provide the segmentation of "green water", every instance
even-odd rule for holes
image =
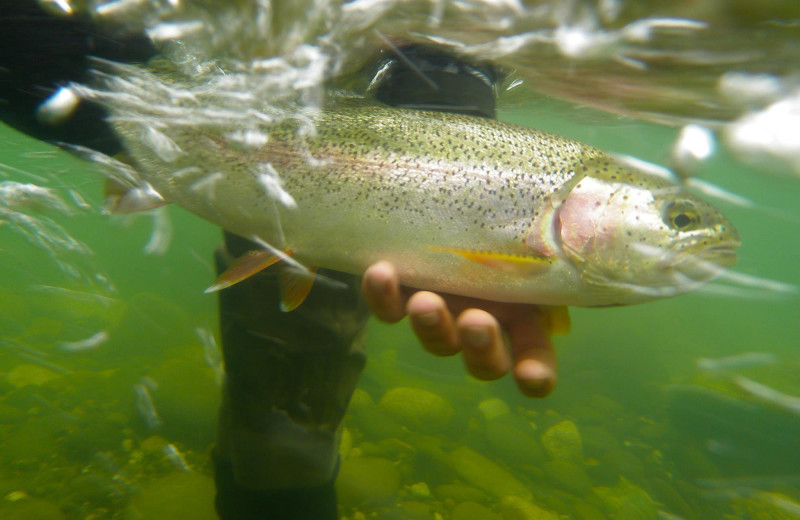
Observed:
[[[736,373],[789,395],[800,396],[800,298],[755,288],[738,288],[736,296],[698,293],[636,307],[572,311],[572,333],[557,340],[560,380],[555,394],[544,400],[523,399],[508,378],[487,384],[468,378],[459,358],[434,359],[419,348],[405,323],[394,326],[372,323],[368,344],[369,361],[345,423],[339,489],[341,514],[345,518],[491,520],[574,519],[800,519],[800,412],[750,397],[733,383]],[[0,129],[0,178],[79,191],[94,208],[70,217],[44,212],[94,252],[93,257],[65,254],[55,259],[0,220],[0,519],[214,518],[210,459],[219,388],[195,328],[216,332],[216,297],[202,292],[213,279],[212,253],[221,238],[219,230],[177,208],[168,208],[174,240],[164,256],[143,254],[152,226],[151,217],[109,218],[98,214],[103,182],[85,163],[5,128]],[[765,176],[718,155],[701,169],[701,177],[755,201],[757,209],[719,203],[744,238],[736,271],[800,286],[800,179]],[[602,148],[664,163],[676,131],[577,111],[565,105],[536,103],[504,111],[501,118],[562,133]],[[778,362],[712,373],[696,368],[697,358],[718,358],[746,352],[769,353]],[[136,389],[156,381],[150,393],[163,425],[149,428],[138,408]],[[104,273],[117,290],[104,290],[101,283],[67,275],[59,266],[72,261],[81,274]],[[106,330],[109,340],[93,350],[66,351],[62,344],[81,340]],[[183,462],[167,455],[169,448],[181,453]]]

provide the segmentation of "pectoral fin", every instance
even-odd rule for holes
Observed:
[[[266,250],[260,249],[251,251],[235,260],[233,264],[220,275],[214,283],[204,291],[206,293],[215,292],[233,285],[249,277],[278,262],[281,258]]]
[[[547,325],[551,334],[557,336],[565,335],[570,332],[571,322],[567,306],[542,306],[541,308],[547,320]]]
[[[498,252],[484,251],[477,251],[465,249],[432,246],[432,249],[436,251],[456,254],[470,261],[490,268],[497,269],[510,274],[536,274],[544,272],[549,269],[553,262],[551,258],[527,255],[518,255]]]
[[[114,179],[108,178],[105,185],[105,193],[106,197],[104,208],[108,213],[115,214],[124,214],[148,210],[160,207],[170,203],[150,185],[146,183],[139,186],[126,186]]]
[[[316,268],[311,267],[308,271],[302,271],[292,268],[287,268],[280,272],[281,305],[281,309],[286,312],[294,310],[301,305],[308,295],[314,283]]]
[[[252,250],[240,257],[227,269],[222,273],[212,286],[205,290],[205,293],[215,292],[231,286],[244,280],[273,265],[281,260],[279,256],[265,249]],[[300,306],[309,293],[314,283],[316,268],[305,270],[291,266],[286,266],[279,274],[279,282],[281,293],[281,310],[290,311]]]

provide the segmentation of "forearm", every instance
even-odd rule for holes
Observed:
[[[305,302],[297,309],[288,313],[280,311],[277,269],[268,270],[220,293],[220,320],[226,371],[225,393],[220,418],[217,456],[231,460],[238,481],[252,488],[303,487],[317,485],[331,478],[336,467],[339,427],[365,361],[363,342],[368,311],[359,293],[359,280],[352,276],[329,271],[323,274],[341,283],[335,285],[317,282]],[[222,270],[228,263],[254,245],[234,235],[226,234],[227,247],[217,251],[217,267]]]

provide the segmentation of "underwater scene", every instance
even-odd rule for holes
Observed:
[[[436,358],[422,351],[406,324],[370,323],[367,364],[343,425],[338,490],[342,517],[402,519],[697,518],[800,519],[800,357],[800,301],[783,284],[799,285],[800,182],[793,178],[764,177],[721,156],[703,172],[703,178],[752,200],[752,208],[721,203],[743,237],[737,271],[781,283],[731,288],[715,283],[700,292],[639,306],[602,309],[572,309],[572,332],[556,339],[560,378],[554,394],[540,401],[522,397],[509,379],[481,383],[467,376],[459,358]],[[103,183],[82,162],[57,149],[3,129],[1,169],[5,180],[45,180],[64,200],[22,215],[4,207],[2,233],[0,456],[2,519],[214,518],[210,452],[214,439],[222,369],[216,342],[216,297],[202,292],[214,278],[211,254],[222,238],[219,229],[175,207],[163,208],[142,215],[107,218],[98,214]],[[675,137],[673,130],[626,121],[586,125],[553,116],[567,107],[544,102],[502,113],[502,118],[567,134],[599,146],[658,160]],[[86,210],[65,212],[77,200]]]
[[[720,145],[691,167],[690,188],[722,210],[742,236],[736,266],[694,292],[639,305],[601,308],[570,308],[571,331],[555,338],[559,381],[552,395],[539,400],[522,396],[511,377],[483,383],[468,375],[460,356],[436,357],[423,351],[406,321],[390,325],[370,319],[366,343],[367,360],[339,431],[337,492],[339,517],[348,520],[783,520],[800,518],[800,174],[768,159],[749,167]],[[224,377],[216,293],[203,293],[217,278],[213,251],[223,242],[221,228],[175,205],[122,215],[104,213],[104,178],[95,164],[2,125],[0,129],[0,517],[4,520],[215,520],[213,452]],[[589,107],[582,96],[566,91],[560,100],[531,91],[500,98],[498,119],[560,134],[609,152],[676,167],[675,148],[685,131],[672,120],[616,115]],[[790,159],[797,160],[800,143],[787,138]]]

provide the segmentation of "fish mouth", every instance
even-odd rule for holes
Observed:
[[[740,244],[737,242],[727,242],[704,248],[694,254],[688,255],[675,267],[680,273],[696,281],[707,281],[715,278],[727,269],[735,265],[738,258],[736,251]]]
[[[720,244],[706,248],[698,253],[695,257],[704,262],[710,263],[722,268],[729,268],[733,266],[739,258],[736,250],[740,244],[738,243],[733,242],[725,244]]]

